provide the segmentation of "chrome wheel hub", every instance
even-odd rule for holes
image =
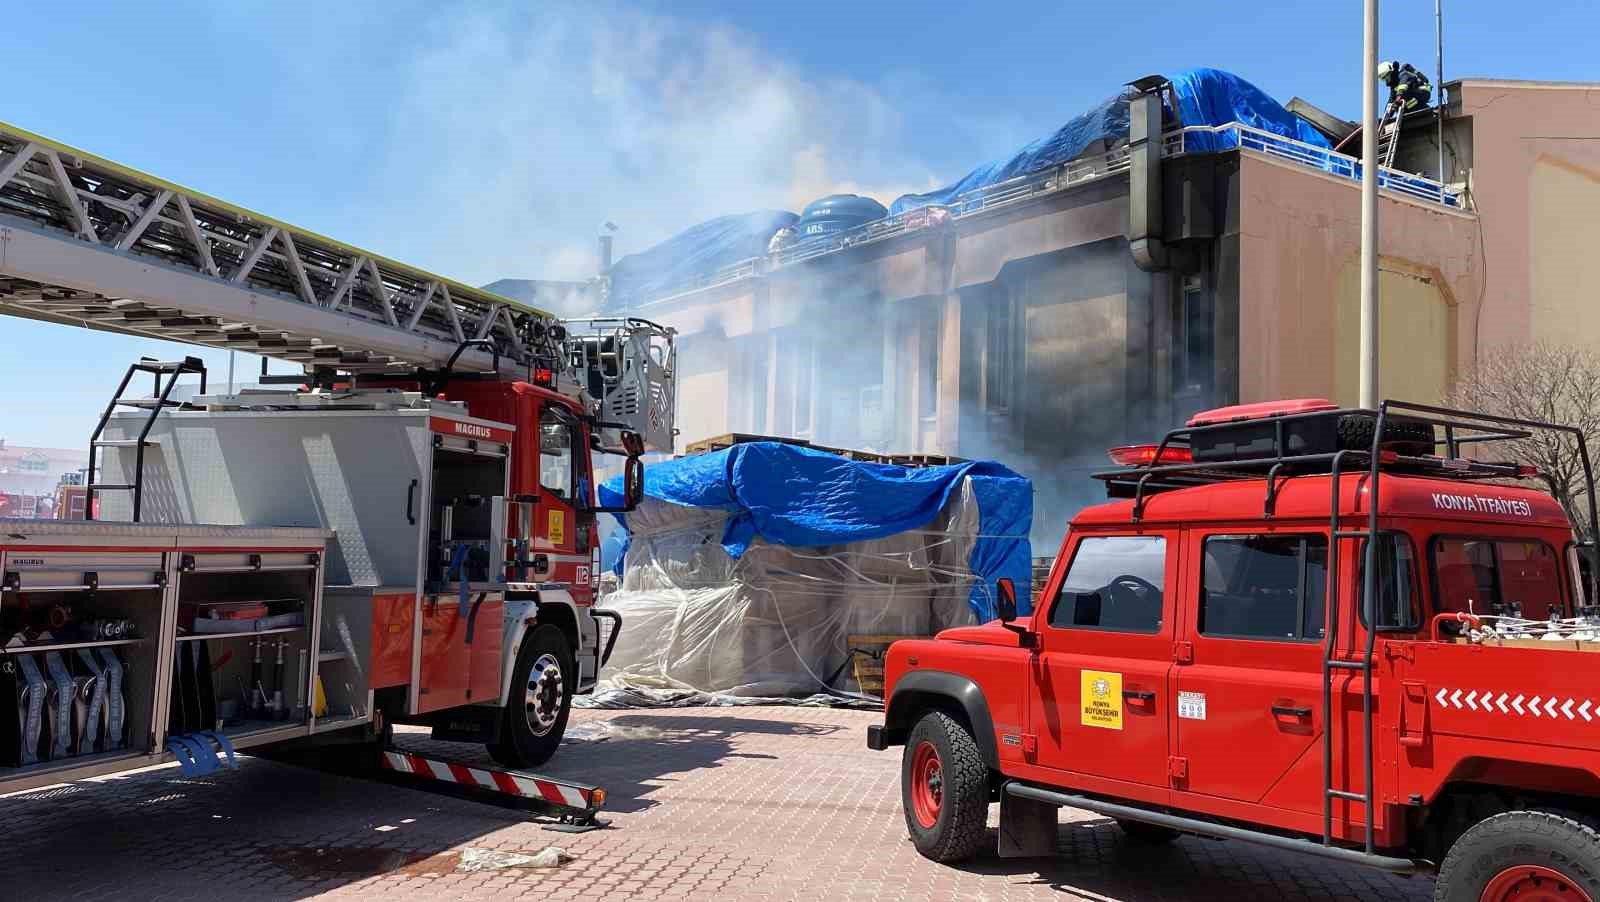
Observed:
[[[534,735],[542,736],[550,732],[558,719],[564,700],[565,687],[559,660],[553,655],[545,654],[538,658],[530,672],[525,693],[525,711],[527,724]]]

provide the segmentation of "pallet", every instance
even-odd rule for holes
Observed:
[[[684,455],[692,455],[724,450],[734,445],[753,442],[775,442],[806,447],[812,446],[808,440],[783,437],[736,433],[729,433],[691,443],[685,446]]]
[[[915,453],[911,454],[896,454],[886,455],[886,462],[902,466],[915,468],[919,467],[944,466],[964,463],[967,459],[954,456],[931,453]]]
[[[896,641],[904,639],[923,639],[929,637],[924,635],[867,635],[847,635],[846,647],[850,655],[855,678],[862,693],[882,697],[884,681],[884,668],[883,661],[889,645]]]
[[[918,453],[896,454],[841,448],[815,444],[807,440],[787,437],[737,433],[729,433],[687,444],[679,458],[724,450],[738,444],[754,442],[774,442],[797,446],[832,454],[857,462],[891,464],[912,468],[957,464],[965,462],[965,458],[933,453]]]

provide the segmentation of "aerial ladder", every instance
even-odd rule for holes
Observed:
[[[0,314],[254,354],[302,365],[310,382],[324,382],[334,373],[373,374],[439,370],[448,363],[458,372],[500,371],[511,378],[549,371],[560,390],[586,396],[604,422],[639,433],[649,451],[671,452],[673,441],[674,332],[639,318],[563,321],[544,311],[266,216],[0,122]]]
[[[563,321],[540,309],[268,217],[0,122],[0,314],[263,356],[301,366],[303,374],[290,380],[308,387],[281,403],[337,402],[342,386],[396,379],[427,387],[473,372],[532,383],[570,398],[595,426],[593,451],[610,453],[620,443],[634,466],[641,451],[672,452],[674,441],[675,330],[632,317]],[[174,363],[141,360],[130,368],[90,438],[89,493],[131,492],[132,521],[140,521],[141,492],[153,424],[184,406],[173,391],[181,376],[195,375],[206,393],[203,361],[189,356]],[[592,826],[605,794],[596,787],[520,772],[440,760],[389,746],[378,763],[396,773],[500,793],[583,829]],[[131,457],[130,479],[96,481],[94,462],[119,452]],[[108,425],[123,406],[142,411],[131,431],[108,435]],[[281,402],[244,395],[212,399],[246,407]],[[139,376],[151,378],[151,397],[134,397]],[[566,567],[557,554],[538,554],[532,563]],[[458,570],[463,600],[472,578]]]

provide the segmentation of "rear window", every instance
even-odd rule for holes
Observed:
[[[1162,622],[1166,545],[1165,538],[1144,536],[1112,536],[1108,537],[1087,537],[1081,540],[1051,610],[1049,624],[1059,628],[1086,628],[1145,633],[1159,632]]]
[[[1542,541],[1526,539],[1491,539],[1472,537],[1438,537],[1432,542],[1432,558],[1438,611],[1520,616],[1541,619],[1562,611],[1561,572],[1563,564],[1552,547]]]
[[[1213,535],[1204,541],[1199,630],[1205,636],[1281,640],[1318,640],[1324,635],[1323,601],[1326,588],[1327,540],[1321,535],[1274,535]]]

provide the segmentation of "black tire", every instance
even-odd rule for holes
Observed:
[[[1591,899],[1600,899],[1600,833],[1589,819],[1561,811],[1532,809],[1499,813],[1476,823],[1452,844],[1441,865],[1435,891],[1435,902],[1494,902],[1507,897],[1506,883],[1557,889],[1565,882],[1570,898],[1581,899],[1580,890]]]
[[[1178,839],[1182,834],[1178,831],[1165,827],[1138,821],[1118,819],[1116,822],[1129,841],[1147,845],[1159,845],[1168,844]]]
[[[1431,454],[1433,450],[1434,429],[1431,425],[1402,417],[1385,417],[1384,442],[1387,447],[1401,454],[1412,456]],[[1371,450],[1376,426],[1376,417],[1368,415],[1353,414],[1340,417],[1337,425],[1338,447],[1342,450]]]
[[[990,795],[989,771],[971,733],[959,722],[942,712],[929,712],[918,721],[908,737],[902,763],[902,805],[909,833],[919,853],[940,863],[954,863],[972,858],[984,843]],[[930,772],[927,757],[931,752],[933,758]],[[931,811],[926,803],[931,799],[935,802]]]
[[[524,637],[513,668],[510,695],[503,711],[500,739],[486,746],[495,762],[511,768],[527,768],[542,765],[555,754],[561,742],[569,716],[577,679],[575,656],[565,633],[555,625],[545,624],[536,627]],[[546,663],[545,671],[552,661],[559,672],[559,699],[553,696],[555,686],[541,682],[542,673],[535,673],[535,665],[542,661]]]

